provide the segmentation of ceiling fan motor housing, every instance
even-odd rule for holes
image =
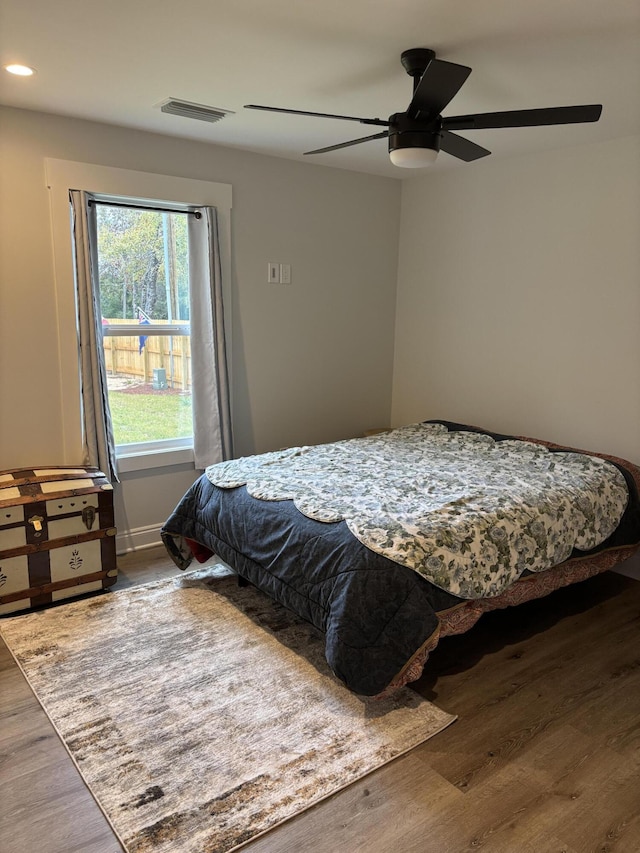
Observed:
[[[413,148],[427,148],[437,152],[440,150],[440,144],[441,136],[439,124],[432,121],[425,123],[408,117],[406,113],[396,113],[389,117],[389,127],[388,148],[389,152],[400,149]]]

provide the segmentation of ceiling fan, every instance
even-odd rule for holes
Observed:
[[[441,150],[468,163],[491,154],[487,149],[453,132],[460,130],[551,125],[572,123],[595,122],[601,117],[602,105],[582,105],[496,112],[450,117],[444,117],[440,114],[458,92],[471,72],[469,67],[435,58],[435,51],[425,48],[413,48],[401,53],[401,62],[406,71],[413,79],[413,97],[406,111],[392,114],[387,121],[377,118],[363,118],[249,104],[245,108],[352,121],[389,128],[379,133],[303,153],[310,155],[324,153],[382,138],[387,138],[391,163],[401,167],[422,167],[432,164]]]

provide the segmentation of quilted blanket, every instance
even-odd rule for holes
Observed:
[[[552,453],[540,444],[518,440],[495,441],[489,434],[449,430],[443,423],[421,423],[373,437],[309,447],[301,447],[219,463],[205,470],[209,481],[223,489],[245,485],[250,496],[263,500],[291,500],[303,515],[321,522],[345,521],[352,534],[368,548],[416,571],[438,587],[463,598],[482,598],[499,595],[525,571],[541,572],[567,559],[574,549],[588,551],[605,541],[618,526],[630,496],[623,475],[614,465],[600,458],[573,452]]]

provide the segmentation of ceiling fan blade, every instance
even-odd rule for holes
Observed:
[[[412,100],[407,111],[410,118],[416,118],[421,113],[436,116],[440,114],[457,93],[464,83],[471,72],[471,68],[442,60],[433,59],[427,66],[414,92]]]
[[[388,137],[388,131],[383,131],[383,132],[369,136],[334,145],[306,152],[304,152],[304,155],[308,155],[324,153],[348,147],[372,140]]]
[[[443,131],[441,136],[440,145],[441,150],[466,162],[471,162],[486,156],[492,153],[476,143],[448,131]]]
[[[249,104],[243,108],[276,112],[290,114],[343,120],[354,121],[365,124],[384,126],[389,126],[389,121],[376,118],[371,119],[340,115],[282,108]]]
[[[536,109],[507,111],[452,117],[443,117],[442,122],[442,129],[449,130],[481,129],[490,128],[523,127],[575,123],[594,122],[599,120],[602,110],[602,105],[580,105]]]

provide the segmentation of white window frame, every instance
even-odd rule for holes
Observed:
[[[143,469],[149,467],[146,463],[151,463],[155,454],[164,453],[163,464],[167,464],[168,453],[171,452],[171,458],[177,462],[194,461],[193,434],[188,438],[161,439],[147,442],[116,444],[115,449],[119,470],[132,470],[131,465],[141,464]],[[190,336],[190,323],[168,323],[155,325],[151,323],[141,328],[137,325],[111,322],[102,328],[103,337],[119,337],[160,336],[164,337],[175,336]],[[121,200],[112,196],[106,198],[93,193],[93,202],[97,205],[104,201],[111,205],[117,205],[120,201],[125,208],[131,199]],[[142,211],[156,209],[160,212],[161,208],[145,208],[143,200],[137,199],[133,208]],[[185,208],[181,213],[187,214],[189,210]],[[171,210],[177,211],[175,202]]]
[[[182,205],[189,207],[215,206],[218,214],[223,292],[225,303],[225,332],[229,373],[232,383],[231,260],[231,242],[230,229],[232,202],[231,185],[48,158],[45,162],[45,177],[50,199],[57,312],[59,373],[64,443],[62,464],[76,464],[82,456],[82,427],[80,413],[80,382],[76,317],[76,298],[73,268],[72,240],[69,207],[69,189],[82,189],[103,199],[111,197],[120,202],[144,203],[169,206]],[[118,448],[118,467],[121,473],[193,462],[193,448],[182,443],[160,449],[144,449],[143,445],[125,445]]]

